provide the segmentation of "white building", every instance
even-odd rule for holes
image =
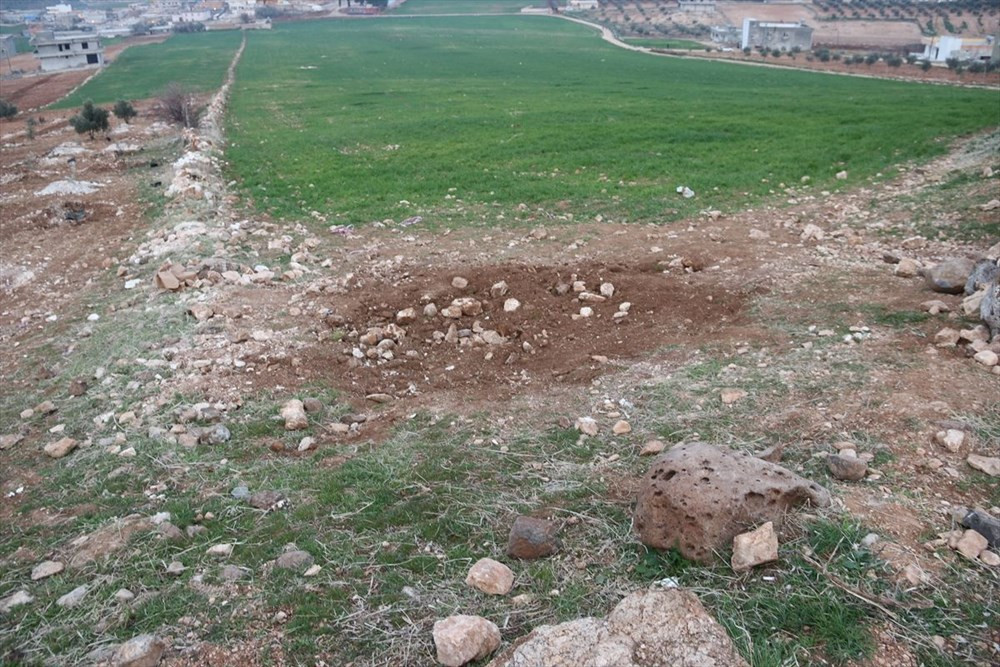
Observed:
[[[925,47],[923,52],[911,54],[922,60],[927,60],[933,62],[944,62],[950,58],[956,58],[961,61],[974,61],[979,60],[990,61],[998,39],[992,35],[984,38],[964,38],[948,35],[944,35],[925,39]]]
[[[597,10],[599,6],[598,0],[569,0],[567,8],[569,10],[585,11],[586,10]]]
[[[750,18],[745,18],[742,27],[740,49],[759,48],[778,49],[782,51],[789,51],[795,48],[808,51],[812,46],[813,29],[800,22],[795,23],[762,21]]]
[[[177,14],[172,17],[172,23],[176,23],[191,22],[189,23],[206,22],[212,20],[212,12],[207,10],[193,11],[183,11]]]
[[[81,32],[58,32],[44,31],[37,34],[34,39],[35,54],[39,61],[42,71],[58,71],[67,69],[104,66],[104,49],[100,42],[100,38],[95,33]]]

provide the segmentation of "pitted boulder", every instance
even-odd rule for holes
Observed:
[[[698,442],[676,446],[655,460],[640,489],[634,520],[634,525],[643,544],[660,549],[676,548],[686,558],[703,562],[711,561],[714,551],[728,547],[736,535],[770,520],[778,526],[787,511],[806,502],[820,507],[830,505],[830,495],[826,489],[778,465],[741,453]]]
[[[606,619],[583,618],[553,626],[541,626],[490,663],[488,667],[534,667],[551,666],[598,667],[745,667],[747,663],[736,652],[726,631],[706,610],[695,594],[681,589],[637,591],[622,600]]]

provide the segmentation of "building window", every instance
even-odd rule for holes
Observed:
[[[87,42],[82,42],[81,46],[83,50],[87,50],[89,45],[89,43]]]
[[[87,63],[90,64],[97,64],[99,63],[97,54],[87,54]]]

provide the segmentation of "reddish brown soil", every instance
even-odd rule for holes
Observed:
[[[90,69],[83,69],[45,74],[38,72],[38,62],[33,54],[27,53],[11,57],[9,67],[6,59],[3,60],[0,75],[8,75],[12,72],[25,72],[24,76],[17,78],[7,78],[2,81],[3,98],[23,111],[41,108],[58,101],[100,70]],[[131,37],[105,48],[105,58],[107,63],[112,63],[118,54],[133,45],[155,43],[165,41],[166,35]]]
[[[655,266],[639,267],[624,264],[597,266],[588,263],[560,268],[524,266],[478,266],[466,289],[451,288],[451,277],[465,273],[461,268],[417,272],[397,286],[376,285],[352,293],[349,300],[331,301],[329,309],[346,317],[345,329],[361,331],[391,323],[397,311],[433,302],[443,307],[458,297],[473,297],[482,301],[483,314],[454,321],[460,329],[472,329],[477,321],[486,329],[494,329],[510,341],[501,345],[466,345],[433,341],[433,332],[447,332],[448,321],[422,317],[406,328],[406,336],[391,361],[350,363],[352,343],[318,345],[304,355],[313,373],[356,395],[375,393],[406,394],[412,384],[418,392],[461,389],[476,392],[488,387],[491,397],[502,398],[529,385],[536,391],[553,382],[588,382],[611,367],[592,358],[598,354],[613,361],[633,359],[651,349],[677,343],[707,342],[739,325],[745,297],[693,276],[668,276]],[[553,290],[558,283],[570,281],[574,275],[596,291],[602,281],[615,284],[615,296],[606,302],[590,304],[595,314],[590,318],[571,318],[583,305],[572,292],[561,296]],[[489,287],[503,279],[511,288],[506,298],[490,299]],[[514,296],[524,304],[514,313],[503,312],[503,301]],[[616,322],[612,317],[623,300],[632,303],[628,316]],[[415,357],[405,356],[409,350],[417,352]]]

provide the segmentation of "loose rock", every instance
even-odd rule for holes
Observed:
[[[158,664],[165,649],[165,645],[163,641],[153,635],[147,634],[135,637],[124,643],[115,651],[111,663],[115,667],[154,667]]]
[[[836,479],[848,481],[857,481],[863,479],[867,473],[868,464],[865,461],[855,456],[847,456],[840,454],[830,455],[827,459],[828,468],[830,472]]]
[[[37,581],[57,574],[63,571],[65,567],[62,562],[54,561],[44,561],[33,568],[30,576],[32,581]]]
[[[275,566],[281,569],[285,569],[299,571],[303,571],[313,563],[313,557],[310,553],[303,550],[291,549],[280,555],[275,562]]]
[[[58,459],[64,457],[77,448],[78,443],[74,438],[65,437],[55,442],[49,443],[44,447],[44,451],[49,457]]]
[[[970,454],[967,458],[967,463],[975,469],[994,477],[1000,477],[1000,457],[987,457],[974,454]]]
[[[592,437],[598,435],[598,426],[596,420],[590,417],[580,417],[576,423],[576,428],[579,432]]]
[[[987,539],[976,531],[971,529],[967,529],[954,547],[960,553],[971,560],[976,560],[983,551],[987,549],[988,545]]]
[[[907,258],[903,258],[896,265],[894,271],[894,275],[905,278],[911,278],[917,276],[921,268],[920,263],[915,260]]]
[[[509,567],[495,560],[488,558],[482,558],[473,565],[470,569],[465,580],[468,585],[490,595],[506,595],[512,589],[514,581],[514,573]]]
[[[778,540],[772,522],[767,522],[755,530],[735,536],[733,540],[733,553],[731,561],[732,569],[737,572],[748,570],[759,564],[776,561],[778,557]]]
[[[665,443],[659,440],[652,440],[647,442],[640,451],[640,456],[652,456],[661,453],[666,447]]]
[[[295,399],[291,399],[285,403],[280,412],[280,416],[284,419],[286,430],[300,430],[308,427],[308,419],[302,401]]]
[[[433,638],[437,654],[437,661],[448,667],[460,667],[472,661],[484,658],[496,650],[499,646],[501,639],[499,629],[494,623],[478,616],[454,615],[438,621],[433,625]]]
[[[558,531],[558,525],[551,521],[525,516],[518,516],[515,521],[509,535],[507,550],[507,554],[513,557],[521,559],[534,559],[546,557],[556,552],[562,546],[556,535]]]
[[[86,585],[82,585],[57,599],[56,604],[61,607],[68,608],[74,607],[80,604],[89,591],[88,587]]]
[[[965,440],[965,435],[964,431],[956,429],[949,429],[940,431],[935,434],[935,441],[944,448],[953,453],[959,452]]]
[[[34,598],[25,590],[20,590],[0,600],[0,613],[8,613],[14,608],[28,604],[34,601]]]

